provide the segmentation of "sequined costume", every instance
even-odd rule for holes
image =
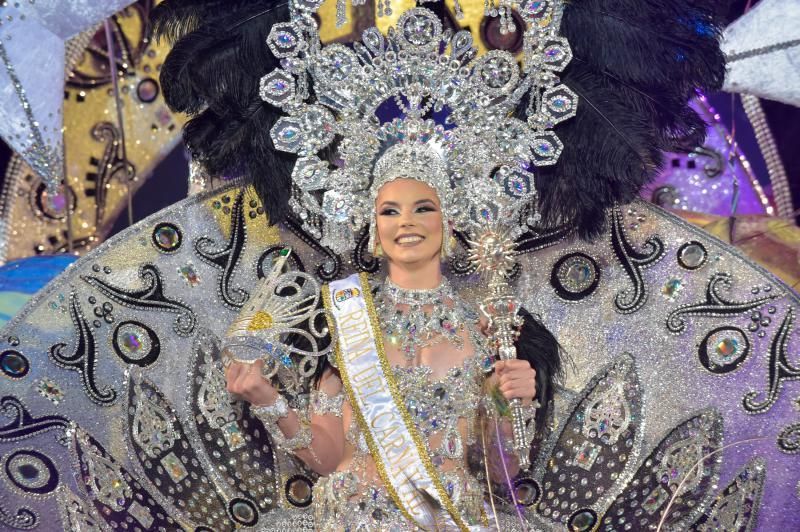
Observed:
[[[484,499],[485,481],[469,470],[467,459],[468,447],[477,443],[478,417],[484,373],[480,355],[466,359],[462,368],[452,368],[443,379],[430,380],[431,368],[423,366],[408,368],[396,367],[395,374],[406,401],[406,406],[423,433],[434,463],[441,473],[443,482],[457,507],[470,525],[488,524],[484,513]],[[346,438],[347,442],[345,454],[352,459],[348,468],[321,479],[315,486],[314,494],[316,523],[323,530],[407,530],[411,525],[399,511],[381,483],[360,429],[351,413]]]
[[[488,395],[486,378],[494,358],[486,338],[478,329],[478,313],[453,292],[445,278],[440,288],[429,291],[411,291],[415,300],[420,303],[419,314],[408,323],[393,302],[398,300],[398,293],[408,292],[398,288],[387,278],[384,283],[375,283],[377,300],[382,300],[380,316],[392,318],[381,321],[385,344],[394,346],[405,355],[406,365],[395,365],[392,369],[403,403],[424,441],[425,448],[453,503],[469,526],[488,527],[484,494],[487,488],[485,470],[480,468],[486,455],[475,448],[482,442],[494,442],[494,437],[487,439],[483,431],[498,415]],[[416,528],[398,508],[390,494],[383,485],[361,427],[343,391],[334,398],[316,390],[311,395],[311,412],[322,414],[331,413],[343,419],[346,443],[342,463],[336,472],[319,480],[314,489],[314,506],[316,525],[322,530],[407,530]],[[432,367],[412,363],[407,353],[428,345],[433,351],[444,342],[449,343],[465,354],[463,362],[434,379]],[[444,335],[430,332],[423,324],[432,320],[440,327],[442,322],[450,324]],[[508,522],[507,515],[491,516]],[[503,453],[502,446],[488,452]],[[473,463],[468,460],[471,451]]]
[[[316,282],[332,283],[357,271],[377,272],[381,268],[370,254],[370,230],[348,225],[349,209],[364,216],[369,182],[340,180],[318,149],[335,139],[341,108],[352,108],[354,92],[310,103],[307,99],[325,86],[325,76],[344,76],[327,88],[361,88],[356,78],[373,80],[405,111],[445,109],[429,99],[480,95],[461,108],[459,124],[469,123],[484,130],[474,143],[508,168],[476,186],[466,205],[496,192],[520,193],[531,207],[520,213],[512,291],[524,306],[540,315],[575,361],[557,394],[548,429],[531,450],[533,468],[498,486],[494,497],[475,493],[486,485],[479,468],[465,467],[452,495],[467,518],[506,531],[515,523],[542,530],[797,530],[798,370],[793,332],[800,297],[729,246],[643,201],[630,202],[659,161],[659,150],[700,142],[697,118],[685,107],[696,87],[715,88],[725,68],[716,42],[720,21],[713,1],[617,2],[592,0],[564,3],[559,25],[550,2],[502,2],[504,25],[514,21],[504,7],[525,8],[522,14],[534,33],[544,12],[546,38],[522,52],[533,60],[521,68],[506,53],[473,60],[468,44],[417,9],[389,36],[368,32],[363,48],[327,47],[313,40],[314,0],[292,3],[306,12],[292,23],[268,17],[276,2],[163,2],[158,29],[176,39],[175,50],[162,69],[162,90],[174,109],[194,115],[185,135],[194,156],[214,175],[239,173],[255,186],[237,184],[191,197],[135,225],[84,257],[35,297],[0,337],[0,525],[16,530],[314,530],[338,520],[384,530],[390,522],[403,529],[386,495],[356,465],[321,480],[281,445],[243,402],[226,395],[220,345],[283,249],[291,248],[286,272],[301,272]],[[397,370],[420,429],[431,436],[430,453],[442,459],[442,468],[465,458],[441,458],[483,444],[467,422],[481,416],[468,408],[477,403],[469,372],[481,380],[478,362],[444,378],[465,388],[422,383],[427,369]],[[300,349],[281,351],[284,338],[274,337],[271,378],[292,410],[338,411],[340,399],[312,394],[316,357]],[[449,139],[426,115],[359,127],[362,114],[347,114],[347,131],[380,140]],[[478,302],[481,288],[469,260],[472,239],[459,236],[444,270],[465,300]],[[348,162],[374,170],[376,159],[389,152],[344,142]],[[468,173],[482,160],[454,138],[455,169]],[[306,51],[331,56],[320,79],[307,74]],[[383,86],[370,68],[421,69]],[[323,328],[305,327],[319,353],[328,349]],[[447,425],[433,428],[433,409],[451,421],[460,416],[458,435]],[[292,312],[275,313],[273,323],[292,328]],[[355,427],[348,445],[366,461]],[[534,164],[522,169],[515,165],[515,152]],[[465,202],[454,201],[454,218],[465,213]],[[472,211],[490,218],[496,205]],[[262,46],[273,30],[273,53]],[[274,149],[298,149],[290,158]],[[237,43],[256,43],[248,54]]]

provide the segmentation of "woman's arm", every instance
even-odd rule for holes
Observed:
[[[327,475],[334,471],[341,461],[344,453],[344,431],[341,415],[341,402],[342,384],[335,372],[330,367],[324,372],[319,384],[319,401],[314,402],[305,416],[285,407],[285,401],[271,384],[260,375],[263,361],[259,360],[251,364],[234,362],[226,369],[227,389],[253,405],[252,412],[263,421],[268,431],[277,430],[281,433],[273,433],[273,439],[278,440],[278,444],[291,451],[319,475]]]

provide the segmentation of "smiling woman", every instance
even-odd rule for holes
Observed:
[[[559,348],[554,338],[526,312],[521,332],[527,343],[520,343],[520,359],[494,362],[493,350],[482,332],[478,309],[464,301],[442,273],[442,258],[451,250],[452,224],[446,174],[428,171],[445,165],[435,150],[413,142],[388,150],[384,160],[399,164],[377,164],[370,195],[373,199],[372,253],[386,259],[389,273],[384,280],[353,276],[321,288],[339,349],[332,366],[324,363],[307,412],[291,409],[271,383],[261,377],[262,360],[250,365],[234,360],[226,370],[227,389],[254,405],[252,412],[262,420],[273,440],[323,476],[313,489],[317,529],[409,530],[412,522],[424,529],[483,529],[490,522],[484,506],[485,470],[493,482],[502,483],[519,471],[515,458],[506,454],[511,437],[511,422],[501,414],[506,400],[521,399],[527,413],[526,430],[530,442],[541,427],[534,418],[544,418],[533,398],[549,403],[552,381],[559,368]],[[510,515],[499,512],[490,519],[507,530],[519,528]],[[483,447],[483,465],[477,469],[468,461],[469,448]],[[541,376],[533,368],[541,364]]]
[[[441,277],[439,262],[442,258],[444,241],[441,203],[435,190],[424,182],[405,178],[399,178],[385,184],[379,189],[376,203],[377,221],[377,240],[375,245],[374,254],[385,255],[388,262],[390,276],[402,285],[411,288],[432,288],[438,285]]]

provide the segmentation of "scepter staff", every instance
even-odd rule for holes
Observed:
[[[488,276],[489,280],[488,284],[489,292],[479,307],[489,319],[488,336],[496,347],[501,360],[517,359],[515,342],[518,327],[522,325],[523,320],[518,314],[521,302],[513,295],[508,279],[515,265],[516,241],[510,236],[510,231],[498,223],[484,226],[476,240],[468,240],[471,247],[469,259],[476,267],[477,271]],[[530,466],[530,444],[527,434],[525,415],[520,399],[514,398],[509,401],[512,415],[513,447],[521,469],[525,472]]]

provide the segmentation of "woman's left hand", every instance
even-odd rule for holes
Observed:
[[[514,360],[501,360],[496,362],[494,367],[498,380],[498,388],[507,401],[516,398],[522,399],[523,405],[529,405],[536,395],[536,382],[535,380],[536,372],[526,360],[513,359]]]

